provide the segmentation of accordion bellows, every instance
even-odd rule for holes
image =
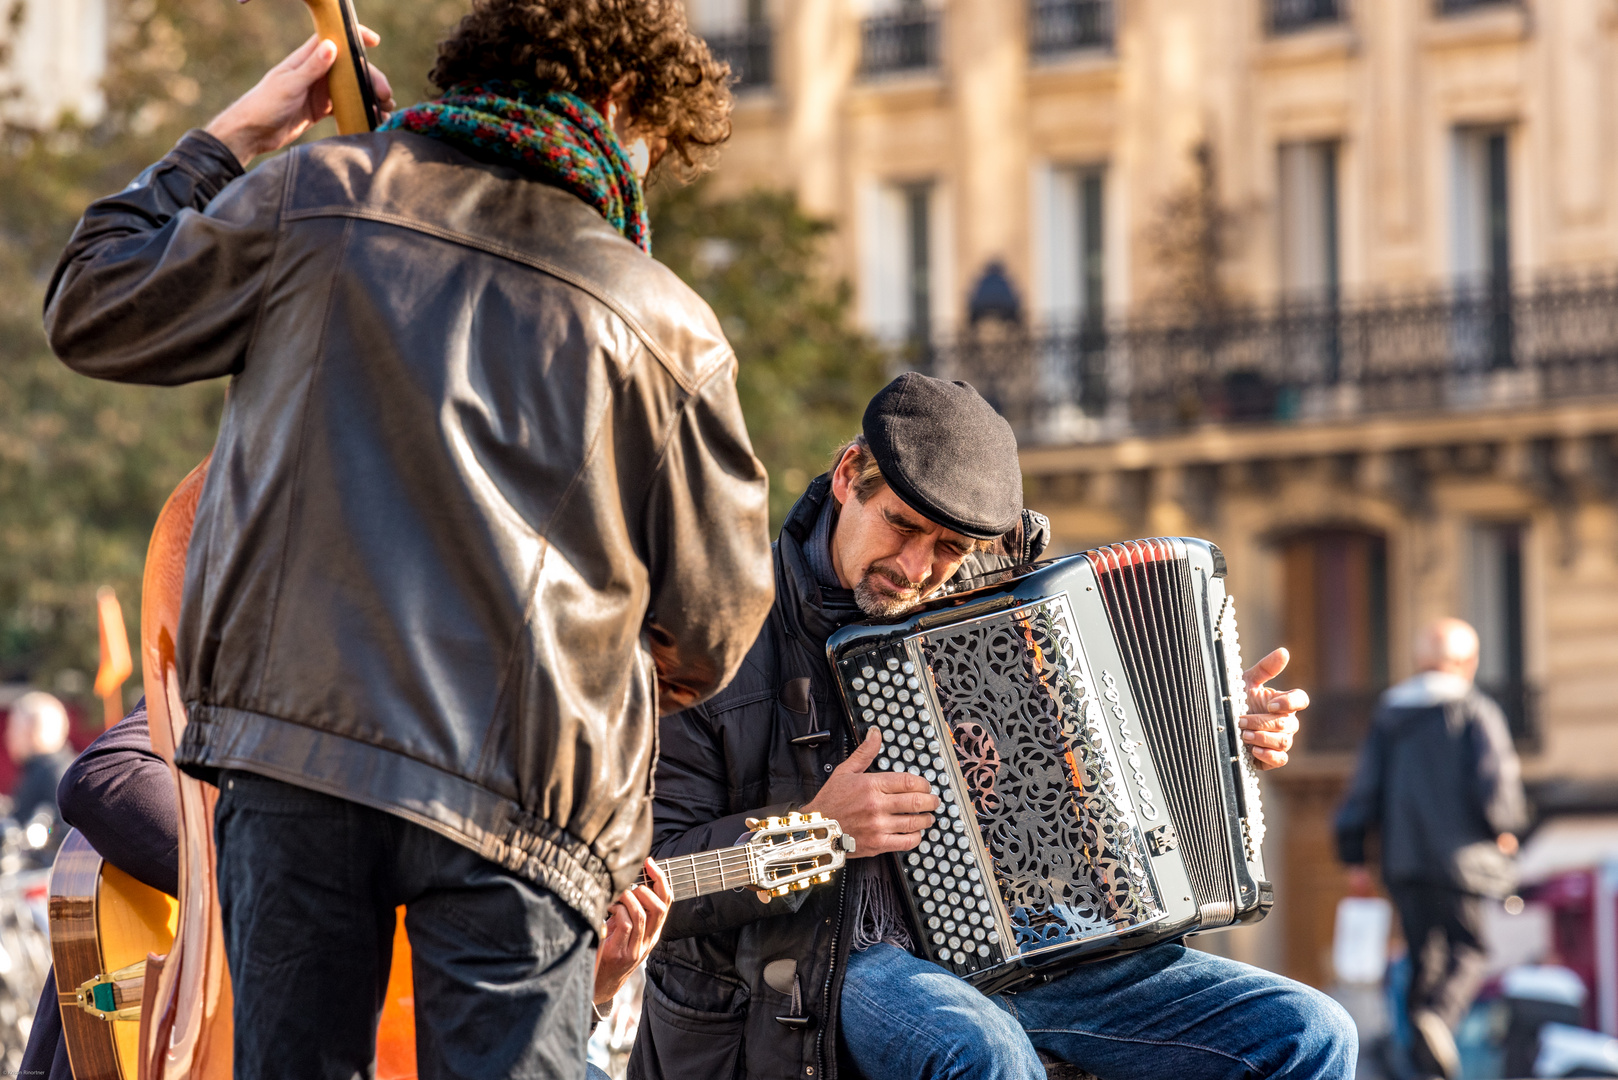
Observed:
[[[917,849],[895,855],[921,953],[991,994],[1069,965],[1263,917],[1274,900],[1262,861],[1263,817],[1253,760],[1235,725],[1246,696],[1233,605],[1224,588],[1224,559],[1215,545],[1192,538],[1138,540],[992,576],[896,621],[862,623],[837,632],[827,646],[845,704],[858,736],[875,724],[885,740],[874,768],[915,773],[932,784],[944,806]]]

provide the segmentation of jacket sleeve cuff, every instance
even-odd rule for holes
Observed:
[[[246,173],[233,151],[215,136],[200,128],[187,132],[166,156],[165,161],[183,171],[197,183],[198,208],[204,207],[230,183]]]

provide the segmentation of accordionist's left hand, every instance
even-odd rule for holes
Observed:
[[[1294,737],[1299,729],[1297,713],[1309,706],[1308,694],[1302,689],[1278,690],[1265,685],[1283,671],[1290,658],[1286,648],[1278,648],[1260,660],[1244,673],[1248,702],[1247,714],[1237,719],[1243,738],[1252,751],[1258,769],[1273,769],[1286,765]]]

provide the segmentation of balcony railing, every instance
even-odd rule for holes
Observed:
[[[1437,11],[1444,15],[1465,13],[1477,9],[1488,7],[1512,7],[1520,5],[1520,0],[1435,0]]]
[[[1278,34],[1286,33],[1321,25],[1342,22],[1345,17],[1346,0],[1269,0],[1270,32]]]
[[[1030,49],[1037,57],[1090,48],[1110,48],[1113,43],[1113,0],[1031,0],[1029,11]]]
[[[907,8],[899,12],[866,18],[861,23],[861,51],[860,74],[867,77],[898,73],[930,70],[939,66],[941,12],[927,8]]]
[[[729,63],[737,90],[767,88],[773,84],[773,33],[769,23],[758,23],[730,33],[710,35],[706,40],[711,53],[718,60]]]
[[[1615,275],[1548,282],[1526,289],[1484,287],[1337,304],[1289,305],[1273,309],[1245,309],[1182,324],[1133,321],[1036,334],[995,325],[990,332],[930,346],[912,361],[939,374],[971,381],[1009,418],[1025,440],[1044,443],[1105,440],[1130,435],[1161,435],[1209,424],[1282,424],[1344,420],[1378,414],[1464,411],[1526,406],[1598,395],[1618,395],[1618,279]]]

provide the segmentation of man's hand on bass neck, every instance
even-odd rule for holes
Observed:
[[[312,36],[270,71],[255,86],[211,121],[205,129],[232,150],[245,169],[255,156],[279,150],[296,140],[313,124],[330,114],[332,108],[326,78],[339,52],[335,43]],[[384,115],[395,107],[390,86],[383,72],[370,66],[373,88]],[[365,47],[379,45],[380,37],[368,28],[359,28]]]

